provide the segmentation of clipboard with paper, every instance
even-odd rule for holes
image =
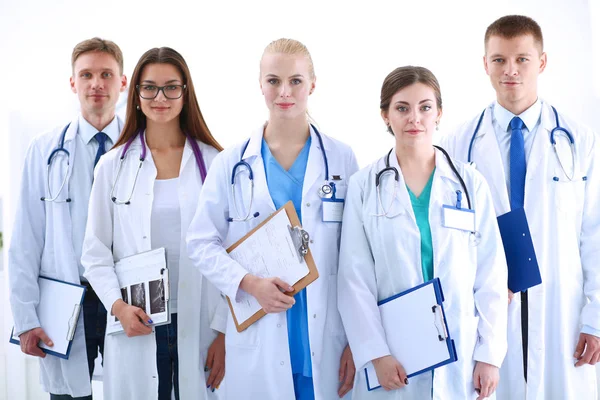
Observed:
[[[438,277],[430,281],[378,302],[382,322],[391,354],[400,362],[405,370],[408,378],[418,375],[458,360],[455,345],[448,332],[447,322],[442,304],[444,300],[441,284]],[[368,390],[370,391],[381,387],[377,378],[376,372],[372,363],[368,363],[365,372]]]
[[[59,280],[42,276],[39,276],[38,282],[39,290],[39,302],[36,308],[36,311],[41,327],[54,344],[51,348],[42,342],[38,344],[44,353],[65,359],[69,358],[71,347],[75,332],[81,312],[81,309],[86,290],[85,286]],[[9,342],[15,344],[20,345],[20,341],[19,337],[15,335],[13,328]]]
[[[227,249],[228,254],[251,274],[263,278],[278,277],[293,286],[294,291],[286,294],[293,296],[318,278],[318,272],[308,245],[309,241],[309,234],[301,227],[299,219],[292,202],[291,200]],[[237,331],[242,332],[266,314],[258,302],[254,297],[240,289],[238,299],[227,299]]]
[[[170,323],[169,286],[169,275],[166,260],[166,251],[163,247],[125,257],[115,263],[115,271],[118,279],[123,301],[140,308],[146,312],[152,320],[151,326],[158,326]],[[124,333],[122,325],[116,317],[109,313],[107,323],[106,334]]]

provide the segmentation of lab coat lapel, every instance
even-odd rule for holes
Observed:
[[[395,147],[389,157],[390,162],[390,166],[395,168],[398,172],[398,180],[397,185],[394,177],[395,175],[393,171],[388,171],[380,176],[381,196],[381,203],[383,210],[378,204],[378,214],[387,211],[387,217],[392,217],[407,213],[416,221],[404,179],[399,165],[397,160]],[[381,161],[378,171],[384,170],[387,154]]]
[[[510,204],[509,197],[506,185],[506,173],[497,140],[492,122],[492,112],[491,107],[488,107],[481,125],[480,129],[473,145],[472,159],[476,167],[485,177],[488,181],[494,202],[497,215],[502,215],[510,210]]]
[[[317,181],[325,183],[325,179],[331,179],[331,177],[325,177],[325,164],[323,156],[324,149],[322,149],[319,140],[311,126],[310,130],[311,142],[306,168],[302,194],[304,199]]]
[[[531,151],[528,159],[526,177],[526,185],[525,196],[535,194],[533,186],[535,186],[534,181],[539,178],[539,173],[538,169],[542,160],[545,159],[552,150],[549,136],[551,131],[554,127],[555,122],[552,117],[550,107],[543,103],[540,124],[533,141]]]

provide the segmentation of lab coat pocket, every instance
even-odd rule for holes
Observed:
[[[554,186],[555,200],[557,208],[562,213],[571,215],[581,213],[583,209],[583,203],[585,187],[585,181],[581,180],[570,181],[566,180],[561,180],[557,181],[552,181],[552,185]]]
[[[338,274],[332,274],[327,277],[329,281],[328,280],[327,297],[328,301],[327,306],[327,319],[326,324],[328,327],[330,333],[335,336],[344,336],[345,333],[340,314],[339,313],[337,303],[337,286]]]

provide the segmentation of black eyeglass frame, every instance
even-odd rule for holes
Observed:
[[[151,85],[135,85],[136,91],[141,98],[147,100],[154,100],[158,95],[161,91],[165,97],[165,98],[170,100],[174,100],[178,99],[182,97],[187,87],[187,85],[170,84],[170,85],[161,86]],[[156,94],[152,97],[146,97],[142,96],[140,88],[142,86],[154,86],[156,89]],[[164,89],[168,87],[179,87],[183,90],[181,90],[181,94],[177,97],[169,97],[166,93]]]

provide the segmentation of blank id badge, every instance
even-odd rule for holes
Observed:
[[[458,208],[454,206],[447,205],[443,205],[442,212],[442,222],[443,226],[448,228],[461,230],[468,232],[475,232],[475,214],[474,210],[467,209],[463,208]]]

